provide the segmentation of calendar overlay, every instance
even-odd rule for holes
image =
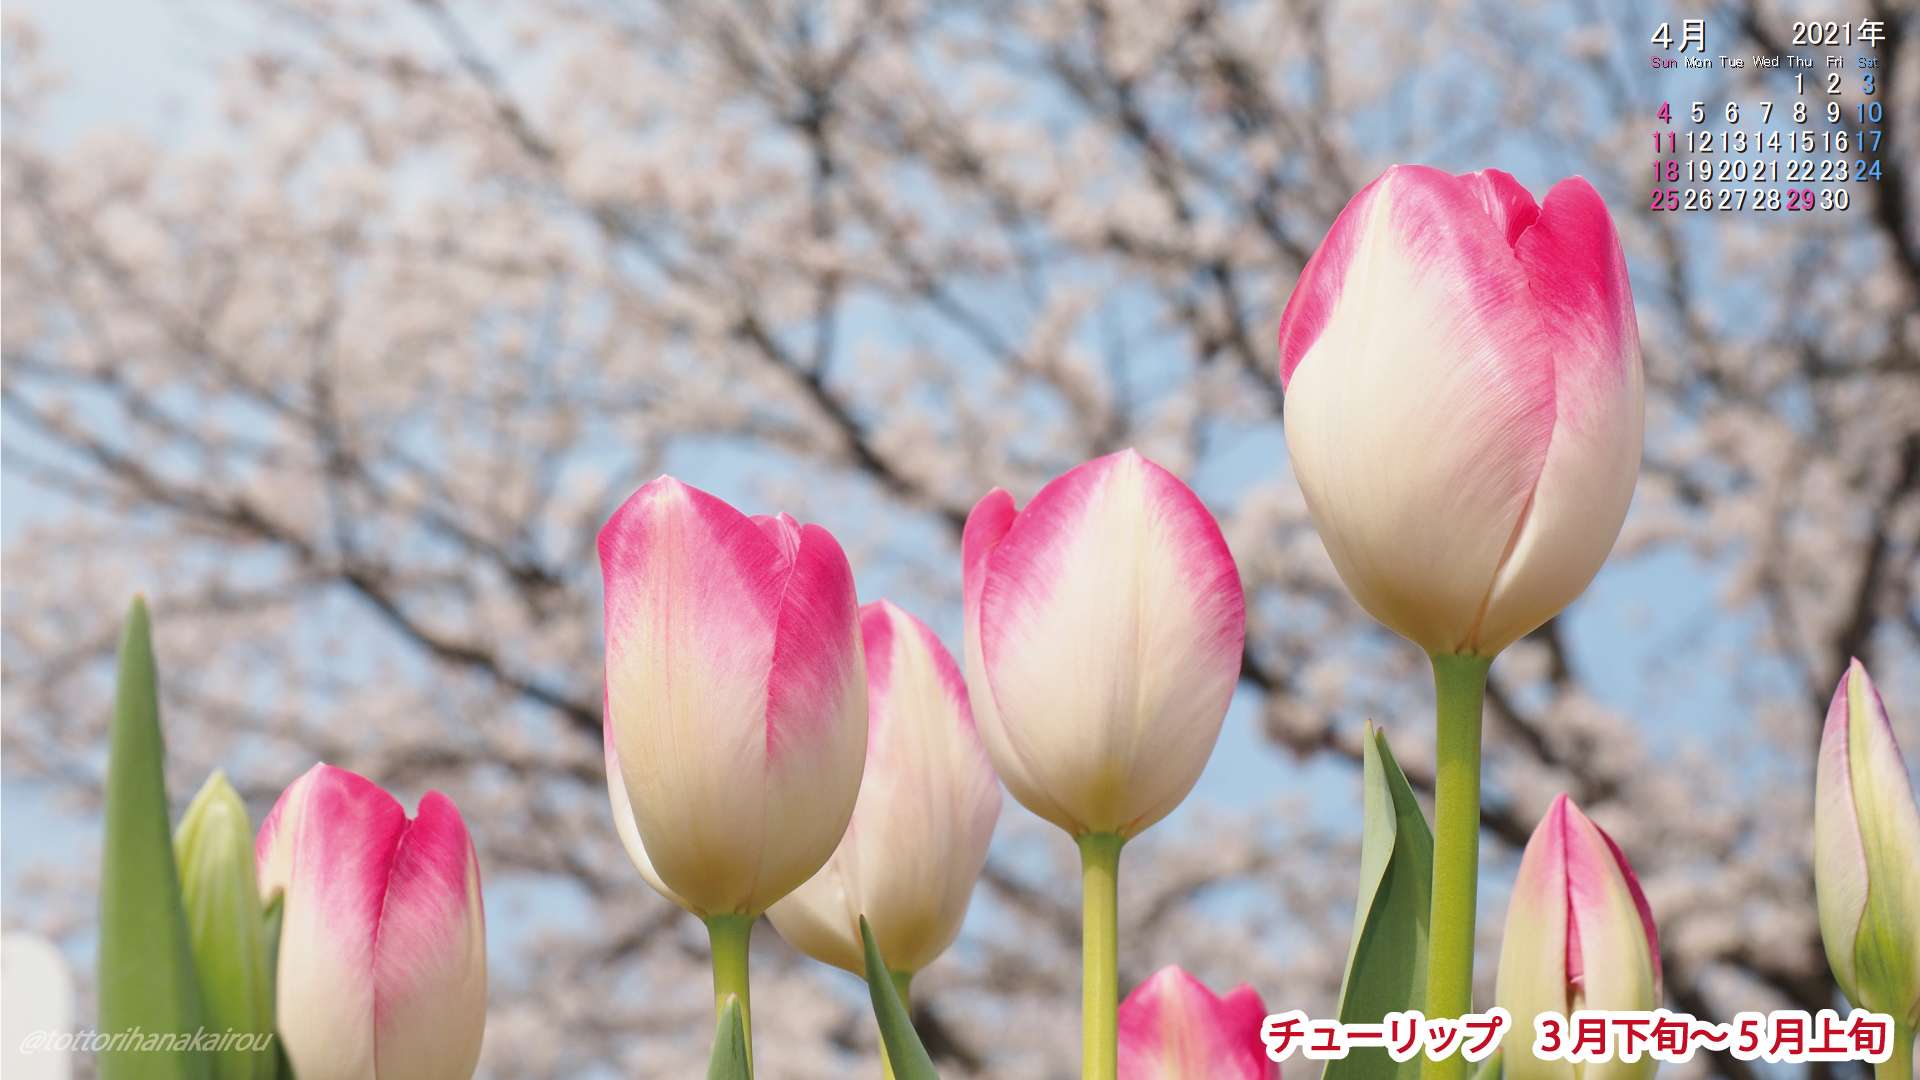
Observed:
[[[1888,33],[1882,20],[1792,22],[1790,39],[1777,52],[1732,54],[1714,50],[1707,18],[1658,23],[1650,38],[1657,96],[1648,111],[1652,148],[1647,209],[1652,212],[1735,212],[1784,213],[1845,211],[1882,175],[1881,49]],[[1743,88],[1737,93],[1712,93],[1724,84]]]

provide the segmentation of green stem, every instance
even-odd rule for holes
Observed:
[[[1112,833],[1093,833],[1076,838],[1082,857],[1083,914],[1083,1080],[1115,1080],[1117,1069],[1117,1026],[1118,982],[1117,961],[1118,861],[1124,838]]]
[[[904,971],[889,971],[890,978],[903,1006],[911,1017],[911,1006],[910,987],[913,973]],[[880,1047],[884,1075],[887,1080],[893,1080],[895,1074],[883,1040]]]
[[[1471,1012],[1478,849],[1482,708],[1490,659],[1469,655],[1434,655],[1432,660],[1437,702],[1437,727],[1434,854],[1427,991],[1424,1010],[1429,1017],[1452,1018]],[[1470,1066],[1464,1057],[1457,1055],[1425,1064],[1422,1080],[1465,1080]]]
[[[903,1005],[910,1013],[911,1009],[911,983],[914,973],[905,971],[891,971],[890,978]]]
[[[748,967],[749,941],[756,918],[745,915],[717,915],[705,919],[709,934],[716,1018],[730,995],[739,1000],[749,1066],[752,1061],[752,1037]]]
[[[1875,1065],[1875,1080],[1913,1080],[1916,1074],[1914,1070],[1915,1029],[1910,1025],[1896,1023],[1894,1029],[1893,1052],[1887,1060]]]

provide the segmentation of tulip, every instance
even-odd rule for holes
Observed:
[[[190,942],[209,1031],[259,1034],[258,1046],[243,1044],[209,1053],[216,1080],[269,1080],[277,1066],[268,1037],[273,1030],[272,997],[266,930],[254,865],[254,836],[245,806],[222,772],[215,770],[191,802],[175,833],[175,850]]]
[[[1496,1003],[1512,1015],[1517,1042],[1504,1056],[1505,1080],[1631,1080],[1653,1076],[1659,1063],[1646,1056],[1632,1062],[1617,1060],[1579,1064],[1538,1059],[1530,1053],[1536,1015],[1548,1012],[1569,1015],[1577,1010],[1652,1011],[1661,1003],[1661,968],[1657,934],[1650,907],[1621,848],[1563,794],[1557,797],[1525,848],[1509,905],[1496,986]]]
[[[1279,1066],[1267,1057],[1259,1034],[1267,1010],[1256,990],[1243,984],[1222,998],[1177,966],[1167,966],[1132,991],[1118,1009],[1118,1075],[1121,1080],[1279,1080]]]
[[[1396,165],[1353,197],[1303,271],[1281,319],[1279,340],[1288,450],[1310,514],[1338,573],[1364,609],[1433,656],[1438,712],[1434,879],[1426,1008],[1435,1015],[1456,1016],[1469,1008],[1478,841],[1480,729],[1487,665],[1502,648],[1552,618],[1585,588],[1609,553],[1628,506],[1638,471],[1644,409],[1639,342],[1625,263],[1606,206],[1583,178],[1564,179],[1539,204],[1510,176],[1495,169],[1458,177],[1425,167]],[[1464,1077],[1466,1062],[1457,1057],[1438,1064],[1434,1080]]]
[[[1306,267],[1283,314],[1279,335],[1288,450],[1305,501],[1333,563],[1359,603],[1387,626],[1435,654],[1490,655],[1554,616],[1583,590],[1605,559],[1622,524],[1639,468],[1643,414],[1640,348],[1625,263],[1606,206],[1585,179],[1563,179],[1540,205],[1512,177],[1495,169],[1457,177],[1425,167],[1395,166],[1354,196]]]
[[[362,776],[320,763],[287,788],[263,823],[254,849],[262,898],[269,902],[280,893],[283,905],[275,993],[277,1025],[286,1056],[301,1080],[465,1080],[473,1075],[479,1056],[486,1013],[484,922],[478,860],[458,810],[443,794],[428,792],[411,821],[398,800]]]
[[[72,971],[56,944],[44,937],[23,931],[8,931],[0,939],[0,999],[6,1007],[0,1014],[0,1068],[10,1080],[71,1080],[75,1055],[65,1041],[73,1034],[74,990]]]
[[[867,666],[869,727],[866,769],[849,828],[825,868],[768,910],[773,925],[788,942],[818,960],[860,974],[865,972],[859,917],[865,913],[886,964],[901,983],[933,961],[957,937],[999,813],[1000,787],[973,724],[964,680],[946,649],[926,625],[890,602],[879,601],[861,608],[861,626]]]
[[[1016,800],[1076,838],[1083,862],[1083,1041],[1085,1076],[1106,1080],[1114,1075],[1117,868],[1120,845],[1171,812],[1192,788],[1211,753],[1238,677],[1244,637],[1244,600],[1235,564],[1215,520],[1192,491],[1166,470],[1130,450],[1084,463],[1045,486],[1022,512],[1005,491],[994,489],[973,508],[963,531],[966,678],[982,739],[999,774]]]
[[[638,489],[603,527],[597,539],[605,586],[606,753],[616,826],[642,876],[670,899],[706,921],[713,948],[716,1011],[733,995],[751,1032],[745,956],[754,918],[821,869],[846,831],[859,788],[867,744],[866,679],[852,571],[830,532],[783,515],[749,517],[706,493],[664,476]]]
[[[1910,1076],[1915,1028],[1920,1024],[1920,811],[1886,709],[1864,665],[1853,659],[1832,700],[1822,738],[1816,780],[1815,831],[1815,887],[1822,934],[1829,962],[1839,986],[1855,1006],[1893,1016],[1896,1030],[1893,1076]]]
[[[983,740],[1003,780],[1019,802],[1076,837],[1091,834],[1136,835],[1171,812],[1193,787],[1211,752],[1239,674],[1244,635],[1244,602],[1237,569],[1215,520],[1193,492],[1166,470],[1130,449],[1083,464],[1046,485],[1023,512],[998,488],[978,502],[963,533],[968,682]]]

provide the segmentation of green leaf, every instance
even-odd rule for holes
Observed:
[[[1363,776],[1364,806],[1360,885],[1355,915],[1355,929],[1340,998],[1339,1019],[1345,1023],[1379,1023],[1389,1012],[1421,1009],[1425,990],[1433,847],[1432,833],[1408,782],[1392,756],[1383,733],[1369,723],[1364,739]],[[1383,1048],[1362,1048],[1329,1063],[1322,1080],[1415,1080],[1420,1073],[1421,1057],[1396,1064]]]
[[[184,908],[209,1031],[262,1035],[274,1030],[264,921],[255,872],[252,829],[245,805],[220,770],[215,770],[189,805],[174,836]],[[214,1080],[271,1080],[275,1063],[271,1049],[262,1041],[256,1049],[250,1039],[236,1047],[209,1052]]]
[[[745,1027],[738,997],[730,994],[726,999],[718,1021],[707,1073],[707,1080],[751,1080],[751,1069],[748,1057]]]
[[[293,1080],[294,1073],[285,1053],[284,1043],[277,1030],[277,961],[284,918],[284,891],[277,891],[263,908],[263,930],[268,981],[268,1017],[274,1020],[272,1052],[275,1066],[266,1073],[266,1080]]]
[[[1496,1051],[1491,1055],[1481,1061],[1473,1075],[1473,1080],[1502,1080],[1503,1072],[1502,1057],[1503,1051]]]
[[[98,982],[100,1026],[103,1034],[126,1033],[126,1044],[98,1054],[98,1074],[104,1080],[210,1080],[209,1064],[203,1051],[145,1049],[140,1044],[155,1037],[194,1036],[205,1020],[174,857],[164,778],[164,753],[148,617],[144,601],[136,597],[128,616],[120,648],[117,694],[111,728],[105,799]]]
[[[938,1080],[932,1062],[912,1025],[910,1017],[878,948],[866,918],[861,916],[860,927],[865,955],[866,978],[884,1050],[896,1080]]]

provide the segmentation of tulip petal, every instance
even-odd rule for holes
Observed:
[[[1398,165],[1354,198],[1322,248],[1328,263],[1302,278],[1307,295],[1290,304],[1280,333],[1286,376],[1286,435],[1294,471],[1331,558],[1361,605],[1391,628],[1437,654],[1470,649],[1495,575],[1507,555],[1546,461],[1555,421],[1553,342],[1529,297],[1526,271],[1505,238],[1519,218],[1506,181]]]
[[[1837,980],[1855,1006],[1891,1013],[1910,1022],[1920,1022],[1920,907],[1920,811],[1885,706],[1863,664],[1853,660],[1833,699],[1822,741],[1818,771],[1815,821],[1816,889],[1823,939]]]
[[[1281,360],[1279,374],[1284,390],[1291,390],[1291,377],[1324,332],[1345,290],[1348,272],[1355,259],[1367,224],[1373,220],[1374,201],[1389,174],[1383,174],[1357,192],[1336,218],[1324,240],[1304,266],[1282,314],[1278,335]]]
[[[1245,984],[1223,997],[1216,997],[1206,986],[1176,966],[1165,967],[1135,989],[1120,1006],[1118,1016],[1118,1075],[1121,1080],[1217,1080],[1268,1080],[1279,1076],[1278,1065],[1267,1058],[1259,1034],[1267,1011],[1257,992]]]
[[[1002,541],[1018,515],[1012,495],[997,487],[982,498],[968,515],[962,536],[965,670],[974,721],[1002,782],[1019,802],[1044,819],[1066,827],[1074,817],[1048,793],[1042,773],[1033,768],[1004,727],[986,679],[986,664],[980,648],[979,614],[987,576],[987,559],[992,550]]]
[[[1644,412],[1639,339],[1626,265],[1605,204],[1585,180],[1575,176],[1553,187],[1533,224],[1519,238],[1514,248],[1550,339],[1549,353],[1554,369],[1554,423],[1552,437],[1522,523],[1494,581],[1482,621],[1470,634],[1469,646],[1489,656],[1558,613],[1581,592],[1607,558],[1628,509],[1639,470]]]
[[[1661,997],[1663,988],[1663,971],[1658,932],[1650,904],[1629,861],[1618,845],[1606,831],[1595,824],[1594,828],[1613,858],[1638,916],[1650,959],[1653,996],[1657,1000]]]
[[[864,972],[864,958],[854,937],[848,933],[849,925],[856,928],[863,911],[855,890],[847,883],[851,865],[858,857],[843,847],[812,877],[768,908],[767,916],[779,934],[792,947],[821,962],[858,974]],[[849,825],[848,839],[859,833],[858,820]]]
[[[1284,390],[1296,368],[1325,329],[1340,298],[1365,226],[1372,220],[1368,214],[1376,191],[1391,178],[1401,184],[1430,184],[1458,188],[1465,196],[1478,201],[1485,217],[1492,221],[1510,248],[1541,213],[1528,190],[1507,173],[1495,169],[1454,177],[1427,168],[1396,166],[1360,190],[1338,216],[1325,240],[1305,265],[1282,316],[1280,333],[1281,377]]]
[[[870,680],[870,748],[857,817],[860,827],[845,846],[855,857],[847,871],[859,880],[861,909],[868,917],[881,950],[896,970],[918,972],[948,947],[959,931],[1001,807],[999,785],[972,718],[965,683],[951,657],[929,627],[895,605],[884,601],[863,608],[862,623],[868,655],[877,659]]]
[[[688,904],[660,879],[642,843],[623,779],[610,723],[603,721],[603,745],[612,815],[617,833],[631,861],[647,883],[662,895],[684,909]]]
[[[1570,930],[1574,929],[1569,913],[1566,851],[1565,800],[1562,795],[1534,831],[1525,848],[1510,898],[1498,968],[1496,1000],[1511,1012],[1518,1046],[1531,1046],[1535,1016],[1542,1012],[1568,1013],[1571,1008],[1568,967]],[[1511,1080],[1572,1080],[1575,1074],[1571,1063],[1539,1060],[1525,1051],[1507,1054],[1506,1071]]]
[[[994,718],[1014,760],[1053,797],[1045,803],[1068,811],[1058,823],[1071,832],[1137,833],[1169,813],[1192,787],[1212,750],[1239,673],[1244,633],[1244,600],[1234,561],[1212,516],[1181,481],[1135,452],[1126,450],[1077,467],[1044,487],[986,556],[986,575],[978,603],[979,641]]]
[[[759,855],[757,849],[723,861],[706,856],[760,835],[761,785],[737,781],[764,773],[767,742],[764,725],[715,724],[714,717],[764,717],[780,593],[789,563],[776,539],[719,499],[665,476],[638,490],[604,527],[598,542],[606,582],[605,615],[607,701],[622,778],[645,849],[660,877],[692,902],[727,902],[752,894]],[[647,709],[646,722],[623,722],[622,708]],[[680,829],[650,828],[649,821],[684,821]],[[723,775],[737,782],[718,790],[712,779]]]
[[[1658,1005],[1658,978],[1650,947],[1656,945],[1637,884],[1631,884],[1622,872],[1623,861],[1604,832],[1562,796],[1561,822],[1566,869],[1568,914],[1567,957],[1568,983],[1579,997],[1578,1007],[1651,1009]]]
[[[867,692],[862,649],[858,640],[858,607],[850,565],[834,537],[819,525],[798,525],[786,517],[792,552],[778,610],[772,669],[768,677],[767,756],[775,764],[790,747],[802,751],[844,714],[863,710]]]
[[[765,790],[761,835],[779,839],[763,846],[755,876],[757,900],[740,906],[761,909],[806,881],[829,859],[848,827],[861,784],[868,741],[866,672],[859,628],[859,611],[850,564],[829,531],[810,524],[793,527],[793,561],[779,610],[766,713]]]
[[[486,1010],[484,924],[477,859],[465,825],[450,800],[436,791],[427,793],[392,854],[375,949],[375,1036],[378,1076],[424,1080],[465,1080],[472,1076],[480,1054]]]
[[[868,671],[869,733],[866,767],[851,823],[825,868],[768,910],[769,917],[786,941],[817,959],[858,973],[865,970],[857,922],[865,914],[892,969],[913,974],[932,962],[957,936],[988,848],[1000,806],[1000,789],[971,719],[966,686],[950,655],[930,628],[889,601],[877,601],[861,608],[861,628]]]
[[[268,896],[283,887],[287,896],[278,954],[275,993],[279,1033],[289,1058],[303,1080],[360,1080],[376,1074],[374,950],[394,852],[407,824],[402,806],[378,786],[351,772],[320,763],[289,787],[265,821],[255,848]]]
[[[1826,951],[1837,981],[1844,987],[1855,986],[1854,944],[1866,906],[1868,881],[1866,857],[1856,818],[1851,772],[1849,690],[1852,670],[1840,683],[1830,705],[1818,757],[1815,812],[1816,898]]]
[[[1519,248],[1521,239],[1541,216],[1542,211],[1527,188],[1506,172],[1496,169],[1487,169],[1480,172],[1457,177],[1480,202],[1483,211],[1494,224],[1497,234],[1502,236],[1510,248]]]
[[[1564,179],[1552,188],[1531,223],[1513,242],[1513,249],[1526,274],[1529,291],[1540,310],[1547,334],[1552,338],[1556,386],[1561,422],[1578,424],[1596,409],[1609,407],[1615,384],[1638,368],[1639,343],[1629,275],[1609,211],[1597,191],[1582,176]]]
[[[259,890],[264,904],[285,891],[292,874],[293,839],[299,830],[299,819],[304,809],[307,791],[320,773],[321,766],[316,765],[300,776],[284,790],[259,827],[255,841],[255,859]]]
[[[994,488],[981,498],[969,514],[963,529],[962,542],[963,576],[966,606],[970,610],[977,609],[980,594],[985,582],[984,567],[987,556],[1002,541],[1018,515],[1012,496],[1004,489]]]

